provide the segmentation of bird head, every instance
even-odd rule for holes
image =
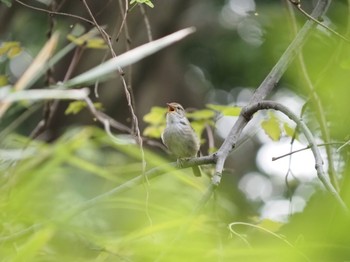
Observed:
[[[170,114],[172,114],[177,115],[182,117],[185,116],[185,111],[183,107],[179,103],[171,102],[172,103],[167,103],[168,109],[167,113]]]

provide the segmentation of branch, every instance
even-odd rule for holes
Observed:
[[[306,147],[293,151],[290,152],[276,157],[272,157],[272,161],[275,161],[280,159],[294,154],[297,153],[310,149],[310,145],[306,146]],[[334,145],[345,144],[341,142],[330,142],[328,143],[317,144],[318,147],[324,146],[326,147],[332,145]]]
[[[295,6],[301,13],[309,19],[313,21],[330,32],[338,37],[348,43],[350,43],[350,40],[340,34],[326,25],[320,22],[318,19],[311,16],[304,10],[302,9],[300,0],[289,0],[289,2]]]
[[[30,139],[35,139],[40,135],[47,129],[48,129],[52,122],[57,112],[58,107],[60,102],[60,100],[47,100],[44,106],[43,114],[43,118],[37,125],[33,130],[30,135]],[[64,81],[67,81],[71,76],[81,57],[84,50],[85,49],[79,46],[75,49],[75,50],[67,71],[64,78]],[[49,66],[47,70],[51,70]]]
[[[337,152],[341,151],[343,148],[349,145],[350,145],[350,140],[349,140],[337,149]]]
[[[314,106],[320,127],[321,131],[322,137],[326,144],[326,150],[328,165],[328,173],[332,183],[339,192],[339,184],[335,172],[334,162],[332,148],[328,144],[331,140],[329,131],[327,125],[327,121],[324,113],[325,111],[320,99],[318,95],[315,90],[315,86],[312,82],[307,69],[304,59],[303,52],[299,52],[297,60],[299,64],[301,72],[301,77],[304,79],[305,85],[308,90],[309,94]],[[294,14],[292,4],[289,3],[294,1],[292,0],[287,0],[288,11],[290,15],[293,27],[294,34],[298,33],[297,32],[296,20]]]
[[[277,84],[289,65],[301,49],[307,38],[308,34],[313,27],[314,23],[312,20],[308,20],[296,36],[293,41],[267,76],[257,89],[250,101],[249,104],[250,105],[263,100],[274,88]],[[223,143],[217,153],[218,157],[215,174],[212,181],[216,186],[221,182],[221,176],[225,161],[229,153],[234,149],[243,129],[244,129],[248,122],[242,115],[240,115],[231,130],[228,136]],[[320,17],[326,12],[328,4],[328,0],[319,0],[316,5],[312,13],[312,17]]]
[[[35,10],[47,13],[47,14],[52,15],[69,16],[67,17],[75,18],[82,21],[86,22],[92,25],[94,24],[93,21],[88,20],[83,17],[76,15],[62,12],[58,12],[49,10],[36,7],[32,6],[22,2],[19,0],[14,0],[18,3],[22,5],[32,9]]]
[[[147,32],[148,40],[150,42],[152,42],[153,41],[152,32],[149,20],[147,16],[146,11],[143,5],[141,4],[139,5],[141,13],[143,17]]]
[[[170,167],[185,168],[195,165],[208,164],[216,164],[216,172],[212,180],[212,186],[209,187],[206,193],[202,198],[199,205],[193,210],[193,214],[198,214],[198,213],[210,198],[216,187],[220,183],[223,166],[228,154],[233,150],[242,131],[248,122],[248,120],[241,114],[231,131],[219,150],[215,154],[208,156],[190,159],[189,161],[183,162],[181,164],[173,163],[165,166],[152,169],[145,173],[145,176],[149,179],[156,177],[168,171]],[[298,52],[306,40],[307,35],[312,28],[313,23],[312,21],[308,21],[285,52],[272,70],[259,87],[251,100],[250,104],[253,104],[265,98],[273,89],[275,85],[279,80],[294,57],[296,52]],[[113,189],[86,202],[75,209],[74,214],[87,209],[93,206],[97,203],[113,195],[117,194],[137,185],[142,184],[145,178],[141,175]],[[316,17],[320,16],[325,12],[327,4],[327,0],[320,0],[314,10],[312,15]],[[337,192],[334,193],[338,196]]]
[[[117,130],[129,133],[131,133],[131,129],[128,127],[118,122],[111,117],[100,111],[96,109],[93,103],[89,97],[88,97],[84,99],[90,112],[96,119],[98,121],[103,124],[105,125],[106,121],[110,123],[108,124]]]
[[[286,107],[276,102],[272,101],[263,101],[256,103],[252,104],[242,109],[241,115],[245,118],[247,122],[252,118],[253,114],[260,110],[269,109],[273,109],[282,112],[298,125],[301,131],[305,136],[308,142],[314,156],[315,160],[315,168],[317,172],[318,177],[327,190],[335,199],[345,212],[349,212],[349,211],[346,205],[343,201],[325,173],[323,169],[323,161],[319,150],[316,142],[311,132],[301,118],[300,120],[299,117]]]

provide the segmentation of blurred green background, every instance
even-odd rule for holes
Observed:
[[[130,135],[113,129],[118,142],[110,138],[85,108],[77,114],[64,114],[70,102],[61,102],[50,126],[35,141],[28,138],[43,116],[43,102],[32,104],[21,102],[12,105],[0,121],[0,261],[295,261],[350,261],[350,222],[323,187],[317,177],[311,152],[302,152],[272,163],[271,157],[289,153],[291,138],[283,130],[279,141],[273,141],[261,123],[275,117],[294,128],[293,123],[279,114],[260,113],[245,130],[238,147],[227,160],[221,185],[196,216],[192,216],[211,182],[208,177],[194,178],[190,169],[175,170],[169,167],[166,173],[148,180],[142,179],[130,186],[127,182],[142,174],[142,160],[139,147],[130,142]],[[136,112],[142,132],[149,125],[142,119],[155,106],[165,107],[166,102],[176,101],[193,111],[205,108],[207,104],[244,106],[296,35],[292,27],[301,28],[307,18],[295,10],[294,17],[285,1],[232,0],[210,1],[178,0],[174,1],[153,1],[154,9],[144,5],[154,40],[186,27],[196,26],[196,33],[126,69],[125,77],[132,88]],[[349,89],[350,45],[320,26],[315,26],[303,49],[303,56],[293,62],[269,98],[282,103],[298,114],[304,109],[303,117],[319,143],[323,143],[319,112],[313,94],[317,96],[322,107],[331,142],[337,142],[331,146],[336,178],[340,186],[339,193],[350,206],[350,185],[349,146],[340,147],[349,139],[350,122]],[[93,26],[71,16],[51,15],[25,6],[14,0],[9,8],[4,1],[0,5],[0,43],[15,41],[21,43],[21,52],[14,57],[0,56],[0,75],[5,77],[8,84],[14,84],[48,40],[48,32],[60,32],[56,53],[69,43],[66,37],[78,22],[87,32]],[[91,99],[102,104],[105,113],[127,126],[132,126],[131,117],[120,79],[116,78],[99,84],[97,97],[91,91]],[[140,7],[135,5],[127,14],[128,38],[123,30],[113,45],[117,55],[148,42],[147,29]],[[97,21],[111,35],[119,30],[123,19],[118,0],[87,2]],[[203,130],[201,151],[204,155],[220,146],[236,118],[231,116],[215,116],[208,130]],[[322,22],[346,37],[349,33],[350,2],[333,0]],[[160,145],[160,138],[144,138],[146,170],[151,170],[175,160]],[[90,18],[81,1],[33,1],[24,2],[35,7]],[[73,74],[77,75],[101,63],[109,54],[106,49],[85,48]],[[73,50],[53,67],[50,78],[44,77],[36,82],[32,88],[43,88],[49,83],[63,81],[74,54]],[[302,8],[311,13],[315,1],[302,1]],[[307,145],[302,136],[293,144],[293,150]],[[326,171],[329,166],[324,147],[320,147],[324,158]],[[213,173],[213,165],[202,168],[209,175]],[[213,138],[214,146],[208,143]]]

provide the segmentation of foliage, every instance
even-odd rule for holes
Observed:
[[[105,16],[114,2],[95,1],[91,14],[108,26],[100,26],[89,18],[72,15],[82,11],[66,1],[63,5],[67,12],[61,13],[61,7],[45,3],[45,9],[31,9],[17,2],[10,21],[6,21],[7,35],[1,35],[0,58],[1,67],[0,94],[0,261],[288,261],[347,261],[350,257],[349,217],[340,210],[313,171],[309,174],[306,167],[315,163],[297,162],[303,173],[297,175],[291,166],[300,150],[292,151],[291,141],[298,143],[300,130],[287,119],[274,111],[260,112],[251,118],[252,132],[247,128],[226,162],[221,183],[210,197],[215,164],[202,165],[203,174],[201,178],[194,177],[190,168],[182,168],[162,151],[159,138],[165,126],[165,108],[151,106],[172,96],[200,109],[190,110],[186,113],[205,148],[209,146],[208,152],[215,153],[225,138],[218,133],[218,121],[225,119],[224,131],[229,131],[251,97],[253,91],[274,65],[293,38],[287,26],[289,19],[296,28],[308,19],[299,15],[295,20],[281,12],[282,5],[269,1],[259,4],[259,13],[251,9],[242,14],[245,4],[237,4],[233,1],[160,1],[157,5],[172,8],[156,10],[150,0],[130,0],[131,7],[118,17],[112,16],[121,23],[120,28]],[[322,151],[331,178],[343,200],[350,207],[349,124],[349,45],[322,27],[314,26],[300,56],[294,51],[294,61],[273,93],[269,94],[269,99],[279,101],[291,110],[300,113],[300,118],[312,131],[317,141],[330,148]],[[288,143],[290,155],[278,176],[264,167],[270,159],[259,160],[260,147]],[[155,53],[193,33],[192,27],[153,41],[150,21],[158,24],[153,32],[156,36],[185,24],[198,23],[197,33],[178,46],[165,50],[133,67],[133,73],[125,68]],[[327,16],[333,28],[345,32],[342,18],[348,16],[344,3],[336,2]],[[34,57],[27,70],[16,75],[10,69],[10,64],[27,52]],[[149,5],[150,22],[141,7],[142,17],[128,12],[139,4]],[[57,111],[49,112],[59,98],[75,101],[59,106]],[[101,128],[83,125],[85,119],[99,121]],[[143,23],[147,29],[148,40],[140,28]],[[110,40],[116,50],[110,50],[105,39]],[[28,117],[40,107],[43,112]],[[141,142],[138,127],[144,128]],[[48,30],[50,38],[40,41]],[[94,93],[87,87],[89,83],[94,85]],[[11,8],[12,1],[1,1]],[[123,90],[128,101],[121,100]],[[41,126],[45,132],[36,135]],[[140,38],[149,43],[140,45]],[[136,116],[143,116],[143,124]],[[172,24],[165,21],[164,13]]]
[[[296,134],[295,129],[291,128],[288,123],[279,118],[278,117],[277,115],[272,112],[268,112],[268,117],[264,120],[261,123],[261,127],[268,136],[274,141],[279,141],[283,135],[289,136],[291,138],[295,137],[299,137]]]
[[[240,114],[241,110],[241,108],[236,106],[219,105],[209,104],[208,103],[207,107],[215,111],[217,111],[221,113],[226,116],[238,116]]]
[[[139,4],[145,4],[150,7],[152,8],[154,7],[154,3],[153,5],[152,1],[148,0],[131,0],[130,3],[130,5],[138,3]]]
[[[83,109],[86,107],[86,102],[82,101],[76,101],[69,103],[69,104],[66,110],[65,109],[65,113],[66,115],[73,114],[77,114]],[[101,103],[93,103],[94,107],[95,108],[101,110],[103,107]]]
[[[276,222],[251,220],[251,224],[241,225],[237,223],[228,227],[223,221],[233,223],[237,218],[237,212],[228,212],[231,206],[239,203],[231,203],[219,189],[216,200],[211,201],[199,216],[191,219],[189,215],[194,209],[198,200],[204,192],[209,179],[204,177],[198,179],[191,174],[191,170],[172,170],[160,177],[149,181],[144,180],[141,184],[96,202],[90,201],[95,197],[121,185],[131,178],[140,174],[141,166],[137,147],[129,144],[124,145],[114,143],[102,130],[86,127],[70,130],[54,144],[41,143],[32,141],[24,151],[17,151],[21,160],[14,167],[12,159],[2,164],[3,173],[9,176],[2,176],[1,199],[2,213],[0,217],[2,234],[0,250],[3,259],[14,261],[52,261],[74,261],[78,260],[93,261],[99,260],[106,261],[151,261],[165,255],[168,261],[176,261],[186,257],[187,261],[212,261],[220,258],[226,260],[243,259],[247,261],[271,261],[277,256],[284,261],[305,261],[317,258],[323,253],[328,257],[345,257],[350,254],[350,250],[346,244],[349,240],[348,236],[335,234],[343,227],[338,217],[329,216],[328,210],[333,208],[330,201],[319,202],[323,197],[317,196],[307,209],[310,213],[301,220],[296,216],[288,226]],[[21,150],[29,141],[23,137],[13,136],[7,143],[8,150]],[[163,165],[168,161],[147,150],[146,157],[149,169]],[[306,221],[314,216],[314,209],[319,209],[319,222],[310,227]],[[313,238],[323,233],[323,237],[317,240]],[[73,209],[83,207],[77,214]],[[211,205],[216,205],[214,215]]]
[[[20,42],[12,41],[8,41],[10,42],[3,42],[0,47],[0,58],[3,57],[5,61],[4,61],[2,66],[1,67],[1,71],[2,75],[0,75],[0,87],[8,84],[8,77],[6,74],[5,68],[6,68],[11,60],[22,52],[22,48]]]
[[[22,50],[19,42],[4,42],[0,47],[0,56],[5,55],[10,59],[14,57],[19,54]]]

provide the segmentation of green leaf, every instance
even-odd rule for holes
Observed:
[[[347,55],[343,55],[341,59],[339,64],[341,68],[345,70],[349,70],[350,68],[350,61],[349,54],[345,54]]]
[[[287,136],[292,137],[294,136],[296,140],[297,139],[298,140],[299,138],[298,133],[295,134],[296,131],[295,128],[290,127],[288,124],[289,123],[284,123],[283,126],[285,133]]]
[[[152,8],[154,7],[153,3],[152,2],[148,0],[149,1],[145,1],[145,4]]]
[[[284,224],[280,222],[268,219],[264,219],[257,224],[257,225],[272,232],[278,232],[280,229]]]
[[[80,111],[86,107],[86,103],[83,101],[74,101],[69,104],[67,109],[65,110],[65,114],[67,115],[72,114],[76,114],[80,112]],[[102,103],[100,103],[96,102],[98,103],[93,103],[94,107],[99,110],[103,110],[103,106]]]
[[[86,47],[96,49],[106,49],[107,47],[106,43],[105,42],[102,38],[98,37],[94,38],[93,38],[87,41],[86,46]]]
[[[295,130],[292,128],[286,123],[283,124],[283,125],[285,133],[290,137],[293,137]]]
[[[261,123],[261,125],[266,134],[274,141],[278,141],[279,140],[281,136],[281,132],[280,123],[278,119],[272,114],[271,113],[269,119],[265,120]]]
[[[37,254],[46,244],[53,236],[55,232],[53,228],[48,227],[40,230],[36,232],[31,236],[27,242],[18,248],[17,247],[16,255],[13,259],[12,261],[14,262],[29,261],[35,261],[35,258]]]
[[[88,39],[87,40],[85,35],[84,35],[80,37],[77,37],[71,34],[67,34],[67,39],[78,46],[84,46],[88,48],[99,49],[106,49],[107,47],[107,46],[104,40],[100,37],[95,37]]]
[[[147,127],[146,127],[143,132],[143,135],[152,138],[160,138],[163,131],[165,127],[165,125],[156,126],[152,125]]]
[[[66,110],[65,111],[65,115],[73,114],[73,115],[78,113],[83,109],[86,107],[86,103],[83,101],[76,101],[69,103],[69,104]]]
[[[18,55],[22,50],[21,45],[20,47],[20,42],[16,42],[12,41],[14,42],[3,42],[0,48],[0,56],[6,54],[9,59],[10,57],[10,59]]]
[[[241,111],[241,107],[233,106],[221,105],[207,104],[206,106],[209,108],[219,112],[226,116],[239,116],[239,115]]]
[[[165,118],[166,108],[160,107],[154,106],[156,107],[152,107],[150,112],[145,115],[144,114],[143,120],[147,123],[151,124],[152,125],[158,125],[165,124]]]
[[[154,7],[154,4],[149,0],[131,0],[130,3],[130,5],[137,3],[140,4],[145,4],[152,8]]]
[[[215,116],[215,112],[212,110],[205,109],[201,110],[197,110],[193,112],[189,113],[187,113],[187,117],[197,120],[201,119],[203,120],[207,119],[211,119]]]
[[[0,87],[5,86],[8,84],[8,77],[5,75],[0,75]]]

